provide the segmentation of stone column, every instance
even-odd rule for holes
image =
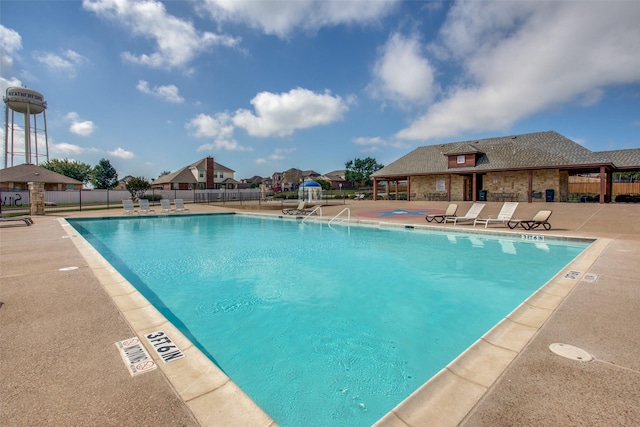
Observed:
[[[45,202],[44,183],[30,182],[29,181],[28,186],[30,194],[30,215],[45,215]]]

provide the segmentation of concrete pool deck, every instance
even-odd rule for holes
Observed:
[[[171,328],[151,313],[145,314],[144,304],[132,297],[116,273],[70,232],[63,217],[122,216],[122,208],[105,211],[75,212],[34,217],[36,225],[28,227],[18,222],[0,228],[0,417],[12,425],[121,425],[129,422],[144,425],[267,425],[274,423],[225,377],[209,372],[206,362],[172,330],[168,332],[196,367],[202,361],[205,370],[174,368],[174,374],[164,367],[131,378],[114,344],[141,333]],[[525,220],[541,209],[553,209],[552,230],[526,233],[558,237],[599,238],[594,250],[567,269],[581,273],[574,279],[558,276],[524,307],[531,312],[544,312],[544,317],[512,313],[503,329],[495,329],[408,400],[384,417],[379,424],[392,426],[449,425],[479,426],[510,425],[635,425],[640,423],[640,371],[638,330],[640,314],[640,206],[615,204],[520,203],[515,216]],[[323,207],[323,215],[330,218],[348,206],[352,220],[398,224],[430,226],[422,217],[401,214],[375,216],[375,212],[398,210],[446,209],[447,202],[386,202],[356,201],[343,205]],[[563,343],[580,347],[596,358],[589,362],[565,359],[549,351],[550,343]],[[280,214],[266,205],[235,208],[228,206],[188,205],[193,213],[240,211]],[[496,215],[502,204],[489,202],[482,215]],[[436,225],[440,227],[485,232],[483,227]],[[523,233],[500,226],[489,226],[490,232]],[[462,202],[458,211],[465,213],[471,202]],[[583,280],[587,274],[598,277],[595,282]],[[79,269],[59,271],[72,266]],[[114,287],[104,286],[110,280]]]

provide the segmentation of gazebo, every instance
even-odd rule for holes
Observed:
[[[320,184],[314,181],[304,181],[300,186],[298,190],[298,199],[301,201],[305,201],[309,202],[318,201],[322,199],[322,188]]]

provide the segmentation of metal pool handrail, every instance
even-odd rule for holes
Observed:
[[[303,218],[302,223],[303,223],[311,216],[317,211],[319,211],[319,216],[322,217],[322,210],[321,206],[315,206],[314,209]]]
[[[347,212],[347,216],[346,221],[348,221],[350,221],[350,208],[345,208],[341,211],[330,220],[328,224],[329,226],[342,215],[345,211]],[[345,223],[345,219],[343,219],[337,224],[342,224],[344,221]]]

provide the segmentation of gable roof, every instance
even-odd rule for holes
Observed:
[[[195,174],[191,172],[193,169],[200,170],[206,170],[206,158],[203,158],[192,164],[184,167],[177,171],[160,177],[153,182],[154,185],[168,183],[180,183],[195,184],[199,182]],[[214,170],[230,172],[234,172],[236,171],[214,161]]]
[[[81,185],[84,184],[80,181],[52,171],[40,166],[31,164],[23,164],[0,170],[0,182],[36,182],[50,184],[68,184]]]
[[[388,176],[447,173],[457,173],[494,170],[535,169],[602,165],[612,165],[613,163],[609,156],[603,153],[593,152],[554,131],[541,132],[450,143],[419,147],[371,175],[375,177]],[[475,166],[459,167],[453,169],[449,167],[448,156],[475,153],[479,156]]]
[[[267,179],[262,177],[255,175],[254,176],[245,180],[245,181],[247,184],[260,183],[265,181]]]
[[[329,178],[327,179],[336,180],[344,180],[345,178],[346,170],[342,169],[343,170],[335,170],[324,174],[323,176]]]

